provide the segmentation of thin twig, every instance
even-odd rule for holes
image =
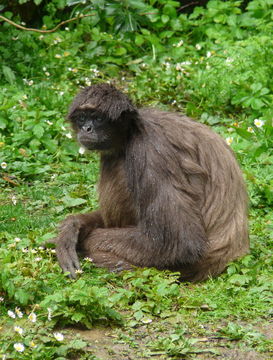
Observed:
[[[178,11],[180,11],[184,9],[193,5],[198,5],[199,3],[199,1],[195,1],[193,2],[192,2],[183,6],[178,9]]]
[[[6,22],[7,22],[11,25],[19,29],[27,31],[31,31],[41,33],[51,33],[55,32],[58,28],[65,24],[72,22],[76,20],[81,19],[86,17],[95,16],[95,14],[88,14],[84,15],[82,14],[78,16],[64,21],[60,22],[57,26],[50,30],[43,30],[31,28],[28,28],[20,25],[1,15],[0,16],[0,21],[1,19]]]

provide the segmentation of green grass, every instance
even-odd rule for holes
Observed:
[[[40,345],[24,355],[39,359],[38,352],[51,349],[46,358],[50,359],[57,355],[63,345],[68,347],[62,352],[68,356],[76,353],[83,358],[97,355],[96,359],[123,359],[124,354],[134,354],[134,359],[143,359],[152,356],[156,359],[172,357],[180,359],[183,354],[188,357],[204,359],[223,356],[223,348],[229,349],[230,353],[238,351],[246,356],[251,351],[256,353],[257,358],[270,358],[273,344],[270,333],[273,329],[269,320],[272,315],[272,265],[272,217],[267,207],[250,210],[251,254],[230,265],[227,271],[217,278],[198,284],[178,284],[170,274],[152,270],[139,270],[117,274],[110,274],[104,270],[95,268],[84,261],[84,273],[75,281],[69,280],[62,275],[51,250],[43,251],[38,249],[39,244],[53,234],[59,221],[68,213],[86,211],[96,206],[94,183],[90,183],[89,164],[83,164],[78,172],[69,171],[66,164],[64,173],[62,165],[58,169],[58,176],[52,179],[12,188],[7,186],[1,194],[1,207],[0,216],[2,246],[0,254],[1,258],[1,296],[5,299],[0,304],[0,308],[3,315],[1,319],[1,350],[3,354],[8,354],[14,342],[14,324],[22,326],[29,339]],[[8,310],[14,310],[17,305],[27,314],[33,309],[38,317],[37,323],[31,325],[26,315],[21,319],[11,319],[6,315]],[[86,345],[103,324],[112,328],[104,327],[109,335],[103,335],[101,331],[99,339],[100,351],[93,347],[87,349]],[[85,204],[73,208],[63,198],[68,195],[75,198],[87,199]],[[52,335],[56,328],[65,334],[65,340],[59,343]],[[73,349],[76,331],[80,333],[79,349]],[[52,308],[53,313],[51,322],[47,317],[47,307]],[[77,324],[82,324],[92,329],[87,331],[80,330]],[[116,343],[114,354],[109,348]],[[11,199],[18,200],[14,206]],[[29,249],[24,254],[21,249]],[[32,249],[39,251],[33,254]],[[17,335],[18,342],[22,339]],[[18,236],[21,240],[16,242]]]

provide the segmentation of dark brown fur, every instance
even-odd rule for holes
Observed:
[[[72,118],[76,111],[83,109],[95,109],[107,115],[116,126],[121,126],[121,138],[120,143],[107,151],[101,152],[101,170],[99,186],[99,210],[89,214],[72,215],[65,220],[61,227],[60,235],[57,239],[57,255],[62,268],[71,272],[72,276],[79,265],[75,249],[92,258],[95,264],[114,270],[128,269],[132,266],[151,267],[181,271],[182,278],[197,281],[221,273],[229,262],[247,253],[249,248],[247,222],[247,197],[241,171],[231,149],[220,136],[212,132],[208,127],[179,114],[152,109],[137,110],[126,96],[108,84],[102,84],[84,89],[75,99],[70,110],[69,117]]]

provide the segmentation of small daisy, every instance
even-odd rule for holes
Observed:
[[[197,50],[201,50],[201,45],[200,44],[196,44],[195,46]]]
[[[177,43],[176,47],[180,47],[185,43],[183,42],[185,41],[181,40]]]
[[[1,166],[2,169],[6,169],[7,167],[7,163],[6,162],[2,162],[1,165]]]
[[[2,297],[0,297],[0,302],[4,302],[4,298]]]
[[[14,326],[14,331],[21,335],[23,334],[23,329],[22,328],[18,326]]]
[[[29,344],[29,345],[31,348],[35,348],[37,345],[33,342],[35,341],[31,341]]]
[[[84,147],[80,147],[79,150],[79,152],[81,155],[85,153],[86,149]]]
[[[47,308],[48,314],[48,320],[51,321],[52,319],[52,309],[51,308]]]
[[[247,130],[248,132],[253,133],[254,133],[254,129],[252,127],[248,127]]]
[[[152,322],[152,319],[147,318],[143,318],[141,321],[143,322],[141,323],[147,324]]]
[[[78,269],[74,272],[77,274],[82,274],[83,272],[83,270],[79,269]]]
[[[64,335],[60,333],[53,333],[53,335],[57,341],[63,341],[64,339]]]
[[[206,55],[208,59],[210,57],[211,57],[212,54],[209,50]]]
[[[13,195],[11,198],[12,204],[15,205],[17,204],[17,201],[16,196]]]
[[[17,237],[13,240],[16,242],[20,242],[22,240],[18,237]]]
[[[70,133],[66,133],[65,136],[70,139],[72,139],[72,134]]]
[[[35,323],[37,319],[37,317],[35,313],[30,313],[30,316],[29,314],[28,318],[31,322]]]
[[[231,137],[227,137],[226,139],[226,143],[229,145],[231,145],[232,141],[233,143],[233,138]]]
[[[254,125],[259,128],[263,127],[263,126],[265,122],[264,121],[259,119],[255,119],[254,121]]]
[[[16,315],[20,318],[24,317],[23,316],[23,314],[20,309],[20,308],[16,307],[15,310]]]
[[[93,259],[89,257],[85,257],[84,259],[85,261],[92,262],[93,260]]]
[[[14,319],[16,318],[16,315],[13,311],[9,310],[8,312],[8,316]]]
[[[25,349],[24,345],[20,343],[15,343],[14,345],[14,349],[19,352],[23,352]]]

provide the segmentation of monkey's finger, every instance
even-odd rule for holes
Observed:
[[[80,264],[78,256],[75,248],[70,247],[66,250],[68,250],[69,257],[72,262],[73,265],[75,270],[80,270]]]
[[[76,274],[75,272],[76,268],[74,266],[69,254],[66,249],[58,247],[56,250],[56,255],[60,266],[64,273],[66,272],[70,272],[69,277],[74,278],[76,278]]]

